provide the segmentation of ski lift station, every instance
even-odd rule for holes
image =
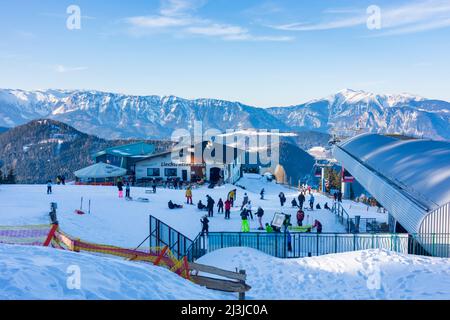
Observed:
[[[450,253],[450,142],[418,139],[419,140],[400,140],[395,138],[377,134],[362,134],[335,145],[333,152],[335,157],[356,179],[373,196],[389,211],[392,231],[401,232],[407,232],[418,236],[418,242],[425,249],[432,247]]]

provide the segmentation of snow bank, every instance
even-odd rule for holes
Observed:
[[[204,288],[192,283],[165,269],[148,264],[124,261],[119,259],[108,258],[87,254],[70,252],[40,247],[33,247],[0,245],[0,299],[27,299],[38,300],[56,299],[60,300],[85,299],[106,299],[127,300],[131,299],[150,300],[175,300],[192,299],[196,300],[227,299],[232,299],[236,297]],[[72,275],[71,267],[76,266],[80,268],[80,290],[69,289],[67,285],[68,278]]]
[[[297,299],[301,300],[322,299],[344,300],[367,299],[450,299],[450,259],[433,258],[399,254],[383,250],[372,250],[330,255],[310,258],[284,260],[272,257],[255,250],[247,248],[229,248],[213,252],[199,259],[199,263],[207,264],[230,270],[237,268],[247,270],[248,283],[252,288],[246,296],[250,299]]]

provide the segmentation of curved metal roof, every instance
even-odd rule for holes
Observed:
[[[363,134],[350,139],[340,144],[339,147],[357,159],[369,168],[375,171],[383,176],[393,184],[397,186],[425,206],[430,210],[434,209],[450,202],[450,142],[425,140],[399,140],[394,138],[376,134]]]

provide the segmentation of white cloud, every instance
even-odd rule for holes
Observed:
[[[426,0],[413,2],[406,5],[386,7],[381,7],[381,29],[386,31],[377,35],[394,35],[419,32],[448,27],[450,24],[450,1],[446,0]],[[300,22],[271,26],[276,29],[287,31],[316,31],[348,28],[360,26],[365,26],[369,17],[365,10],[361,9],[355,9],[361,13],[341,18],[313,23]],[[326,13],[339,13],[339,9],[328,9]],[[350,13],[351,9],[345,8],[341,13]]]
[[[83,71],[89,69],[86,67],[69,67],[62,65],[58,65],[55,67],[55,71],[59,73],[66,73],[70,72]]]
[[[142,35],[149,31],[155,32],[162,31],[172,31],[178,34],[186,34],[219,38],[225,40],[248,41],[290,41],[294,37],[282,36],[258,36],[254,35],[246,28],[240,26],[220,23],[194,15],[193,13],[200,7],[206,3],[206,0],[163,0],[162,5],[157,15],[129,17],[124,20],[134,29],[130,30],[134,35]]]

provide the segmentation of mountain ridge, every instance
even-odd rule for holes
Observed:
[[[202,121],[205,128],[213,128],[223,131],[230,129],[276,129],[290,132],[311,130],[327,133],[333,133],[354,128],[356,124],[367,131],[380,133],[407,134],[441,140],[450,140],[450,103],[442,100],[430,99],[410,94],[375,94],[360,90],[344,89],[335,94],[297,105],[282,107],[259,108],[238,102],[210,98],[186,99],[175,96],[139,95],[130,95],[93,90],[60,90],[54,89],[30,91],[18,89],[0,89],[0,127],[13,127],[40,118],[48,118],[64,122],[81,131],[104,138],[168,138],[175,129],[190,129],[194,121]]]

